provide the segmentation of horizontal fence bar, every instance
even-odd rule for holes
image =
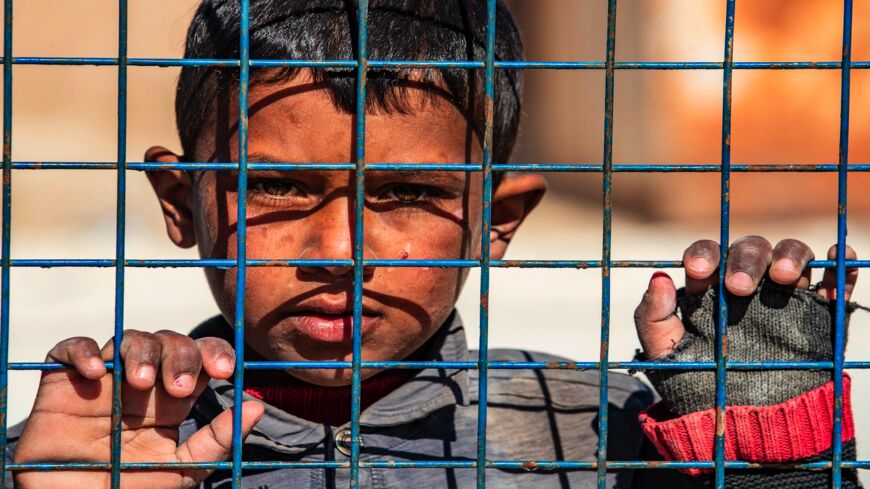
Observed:
[[[604,61],[495,61],[494,69],[515,70],[538,69],[549,70],[602,70],[606,68]],[[447,69],[484,69],[484,61],[458,61],[436,60],[431,61],[409,60],[367,60],[368,69],[426,68]],[[839,70],[843,65],[838,61],[751,61],[733,63],[733,69],[742,70]],[[614,68],[620,70],[723,70],[723,62],[689,61],[625,61],[614,63]],[[78,66],[118,66],[118,58],[108,57],[19,57],[12,57],[12,65]],[[239,59],[142,58],[129,58],[127,66],[170,67],[182,67],[189,66],[240,67]],[[267,68],[286,67],[309,68],[356,69],[357,60],[311,60],[251,59],[249,65],[253,68]],[[851,69],[870,69],[870,61],[851,62]]]
[[[593,361],[512,362],[490,361],[486,363],[489,369],[505,370],[599,370],[599,362]],[[476,370],[482,362],[459,361],[362,361],[361,366],[365,369],[421,369],[432,368]],[[607,369],[650,370],[715,370],[716,362],[661,362],[639,361],[612,361],[607,363]],[[246,361],[243,366],[247,370],[329,369],[338,369],[351,368],[351,362],[345,361]],[[834,367],[832,361],[806,362],[773,361],[775,362],[728,362],[726,366],[729,370],[830,370]],[[54,362],[9,362],[9,369],[20,371],[48,371],[59,370],[69,367],[65,364]],[[870,369],[870,360],[845,362],[845,369]],[[104,362],[108,371],[113,369],[113,362]]]
[[[485,464],[488,468],[534,471],[573,470],[596,470],[598,465],[595,461],[512,460],[511,460],[487,460]],[[476,460],[423,460],[413,461],[389,460],[361,460],[358,466],[366,468],[392,469],[431,468],[450,468],[469,469],[476,468],[477,464]],[[712,469],[715,465],[713,461],[678,462],[674,461],[607,461],[605,465],[609,469],[617,470],[678,469]],[[350,462],[320,461],[251,461],[242,463],[242,468],[249,470],[302,469],[346,469],[350,467]],[[32,462],[7,464],[7,470],[16,471],[104,471],[110,468],[109,463],[89,462],[51,463]],[[162,463],[158,462],[121,462],[121,470],[158,470],[177,469],[200,470],[231,470],[233,463],[228,462]],[[830,470],[830,461],[820,461],[802,464],[772,463],[758,463],[739,461],[724,461],[725,469],[768,470],[813,470],[817,471]],[[841,462],[843,468],[865,469],[870,468],[870,460],[845,461]]]
[[[123,266],[134,268],[193,268],[197,267],[231,269],[238,265],[235,259],[127,259]],[[115,267],[115,259],[11,259],[11,267],[23,268],[106,268]],[[536,268],[589,269],[602,268],[601,260],[492,260],[489,266],[497,268]],[[480,266],[479,260],[398,260],[373,259],[363,261],[363,266],[401,267],[407,268],[420,267],[453,268],[476,268]],[[353,260],[277,259],[248,259],[245,264],[250,267],[353,267]],[[610,266],[614,268],[682,268],[682,262],[674,260],[612,260]],[[811,268],[836,268],[836,260],[813,260],[806,265]],[[870,260],[846,260],[846,266],[850,268],[870,268]]]
[[[722,168],[716,164],[638,164],[614,164],[611,171],[619,173],[717,173]],[[496,164],[492,165],[494,171],[507,172],[558,172],[599,173],[603,172],[603,165],[595,164],[535,163]],[[145,171],[175,170],[196,171],[215,171],[238,170],[238,164],[231,162],[185,162],[169,163],[147,162],[129,162],[125,165],[128,170]],[[450,171],[481,172],[483,166],[475,164],[399,163],[367,163],[365,171]],[[732,165],[731,172],[751,172],[770,173],[789,172],[832,173],[838,171],[838,164],[743,164]],[[269,163],[248,163],[248,171],[343,171],[354,170],[354,163],[325,162],[321,163],[267,162]],[[11,163],[13,170],[117,170],[117,162],[58,162],[20,161]],[[848,172],[870,172],[870,164],[849,164]]]

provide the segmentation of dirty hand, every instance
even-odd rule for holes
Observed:
[[[233,375],[234,351],[226,341],[216,338],[193,339],[170,331],[151,333],[126,330],[120,347],[125,376],[122,382],[122,461],[174,463],[225,461],[231,453],[232,411],[225,411],[179,446],[179,427],[211,378],[226,379]],[[67,364],[71,368],[43,373],[34,406],[14,454],[15,462],[108,462],[110,458],[112,420],[112,376],[103,363],[113,357],[113,344],[111,339],[101,350],[92,338],[75,337],[59,342],[48,354],[47,360]],[[106,471],[28,471],[15,473],[16,488],[96,488],[109,487],[110,474]],[[155,471],[121,472],[122,488],[193,488],[213,471],[207,470],[160,470]],[[245,437],[263,414],[262,404],[247,401],[242,407],[242,432]]]
[[[808,262],[815,259],[812,251],[806,244],[794,239],[783,240],[774,247],[764,238],[757,236],[748,236],[736,241],[730,246],[726,267],[725,284],[727,291],[735,296],[744,297],[753,294],[766,273],[774,283],[806,289],[812,284],[811,269],[805,267]],[[671,278],[666,273],[656,272],[651,279],[647,290],[635,313],[635,320],[638,334],[645,356],[650,359],[659,358],[672,352],[675,345],[683,339],[685,328],[680,318],[675,314],[677,309],[677,291]],[[702,240],[694,243],[685,250],[683,257],[687,295],[703,295],[707,290],[718,286],[719,243],[708,240]],[[817,291],[821,296],[832,300],[836,298],[836,269],[830,268],[825,270],[821,284]],[[847,269],[845,299],[849,299],[857,279],[858,268]],[[856,252],[847,246],[846,259],[856,260]],[[828,259],[836,258],[836,245],[828,250]]]

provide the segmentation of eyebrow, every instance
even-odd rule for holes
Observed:
[[[468,172],[458,171],[448,171],[438,170],[434,171],[414,170],[378,170],[370,169],[365,171],[370,178],[403,180],[412,178],[433,183],[439,183],[445,185],[460,185],[464,184],[464,174]],[[296,164],[319,163],[341,163],[339,162],[311,162],[305,161],[285,162],[273,155],[258,152],[249,154],[247,161],[257,163],[283,163]],[[271,170],[258,170],[250,172],[262,177],[275,177],[286,176],[287,171]]]
[[[373,179],[382,179],[386,180],[391,179],[401,180],[416,179],[427,182],[445,185],[459,186],[465,184],[465,174],[468,172],[454,171],[439,171],[405,170],[401,171],[391,170],[367,170],[366,172],[369,177]]]

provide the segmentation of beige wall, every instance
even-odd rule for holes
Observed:
[[[618,71],[616,77],[614,163],[686,163],[717,164],[720,160],[722,88],[722,70],[702,71]],[[732,163],[836,163],[838,158],[840,73],[836,71],[753,71],[734,71],[732,135]],[[604,81],[601,72],[570,73],[537,71],[529,73],[526,123],[518,157],[524,161],[600,163],[602,158]],[[735,61],[840,61],[842,33],[842,2],[823,0],[737,2],[735,30]],[[724,2],[688,0],[638,0],[619,3],[617,61],[714,61],[723,59]],[[529,59],[603,60],[607,3],[554,0],[545,2],[514,2],[526,39]],[[737,174],[732,181],[732,206],[736,217],[755,218],[817,215],[836,216],[836,178],[832,175]],[[707,220],[718,215],[719,174],[655,176],[644,174],[625,174],[615,177],[614,196],[617,206],[653,218]],[[852,75],[850,163],[870,163],[870,70],[855,70]],[[870,60],[870,0],[854,1],[853,60]],[[558,176],[553,186],[592,201],[600,200],[600,184],[594,178]],[[870,174],[851,174],[850,211],[870,216],[870,194],[861,190],[870,186]]]

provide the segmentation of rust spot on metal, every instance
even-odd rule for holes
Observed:
[[[285,262],[277,260],[269,260],[271,261],[264,262],[260,265],[262,266],[269,267],[288,267],[289,265]]]
[[[527,461],[522,464],[522,466],[523,470],[530,471],[536,471],[539,467],[537,462],[533,461]]]
[[[609,189],[605,194],[604,199],[604,204],[605,208],[612,208],[612,193]]]
[[[716,436],[724,436],[725,432],[725,406],[716,406]]]
[[[486,295],[481,295],[480,300],[480,304],[482,308],[488,309],[489,307],[489,299],[488,294],[484,294]]]
[[[548,369],[557,369],[576,370],[577,366],[576,362],[570,361],[566,362],[552,361],[546,364]]]
[[[727,336],[723,336],[721,340],[721,355],[723,358],[727,358],[727,350],[728,346]]]

